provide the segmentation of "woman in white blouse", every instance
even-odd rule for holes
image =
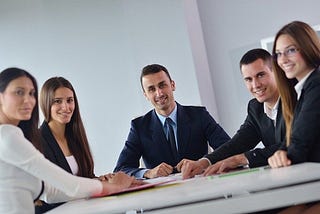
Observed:
[[[38,90],[36,81],[34,77],[26,71],[18,68],[8,68],[0,73],[0,213],[34,213],[34,201],[39,199],[49,202],[60,202],[78,198],[112,194],[130,186],[135,179],[122,173],[120,173],[113,177],[111,181],[100,181],[96,179],[91,179],[78,177],[68,173],[45,158],[40,151],[40,140],[38,130],[39,115],[38,104]]]

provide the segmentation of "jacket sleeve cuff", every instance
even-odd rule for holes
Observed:
[[[206,160],[208,162],[209,166],[213,164],[211,162],[208,158],[204,157],[198,160]]]

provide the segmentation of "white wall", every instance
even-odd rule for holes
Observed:
[[[113,169],[117,159],[129,131],[131,119],[144,113],[152,108],[142,94],[139,79],[141,68],[150,63],[159,63],[164,65],[169,69],[177,87],[175,95],[177,100],[182,104],[190,104],[201,105],[200,98],[185,19],[182,1],[162,0],[51,0],[1,0],[0,5],[0,70],[12,66],[21,67],[31,72],[38,80],[40,87],[47,78],[54,76],[63,76],[70,80],[74,86],[80,102],[80,108],[87,132],[94,157],[97,175]]]

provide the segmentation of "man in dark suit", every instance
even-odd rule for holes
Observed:
[[[193,177],[194,175],[203,173],[207,175],[224,172],[242,166],[256,167],[268,164],[267,160],[279,147],[284,137],[285,130],[281,110],[281,104],[275,78],[272,69],[272,58],[269,52],[263,49],[252,49],[245,54],[240,61],[240,69],[245,83],[248,90],[255,98],[249,101],[248,106],[248,114],[246,119],[232,139],[212,153],[205,156],[197,161],[193,161],[185,159],[180,162],[177,167],[182,173],[183,178]],[[255,148],[260,142],[263,142],[264,148]]]
[[[226,133],[207,111],[205,107],[187,106],[182,106],[175,101],[173,94],[175,90],[175,83],[171,78],[168,71],[163,65],[153,64],[143,68],[140,78],[141,85],[145,96],[155,108],[143,116],[142,116],[131,121],[131,129],[114,171],[122,171],[130,175],[133,175],[139,178],[153,178],[161,176],[167,176],[173,172],[176,164],[184,158],[196,160],[208,153],[208,143],[214,149],[216,149],[231,138]],[[139,168],[139,161],[142,156],[146,168]],[[167,118],[171,118],[169,122],[165,122]]]

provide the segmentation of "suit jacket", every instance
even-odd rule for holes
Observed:
[[[72,174],[71,168],[70,167],[64,155],[62,150],[60,148],[49,127],[47,122],[44,121],[41,126],[40,129],[42,140],[43,152],[46,158],[60,167]]]
[[[266,165],[268,164],[267,160],[281,145],[281,141],[283,141],[285,133],[285,127],[281,109],[281,102],[279,103],[277,116],[276,121],[276,126],[275,128],[273,122],[264,112],[263,103],[258,102],[256,99],[252,99],[248,104],[248,109],[247,107],[248,114],[246,119],[232,139],[226,143],[218,149],[212,153],[205,156],[207,158],[211,161],[212,164],[231,156],[238,154],[244,153],[249,162],[249,167],[256,167]],[[253,149],[261,140],[265,148],[259,148]]]
[[[71,168],[70,167],[63,153],[53,135],[49,127],[47,122],[44,121],[41,126],[40,129],[42,140],[43,153],[47,159],[48,159],[55,164],[72,174]],[[56,207],[64,203],[60,203],[48,204],[44,202],[43,201],[41,206],[35,206],[35,213],[38,214],[43,213]]]
[[[186,158],[196,160],[204,156],[208,151],[208,142],[213,149],[217,148],[230,139],[230,138],[227,134],[213,118],[208,112],[205,107],[183,106],[177,103],[177,134],[178,150],[179,156],[177,160],[173,157],[161,123],[154,110],[152,110],[143,116],[142,116],[131,121],[131,128],[123,149],[121,152],[114,171],[123,171],[128,174],[133,175],[140,170],[139,165],[139,161],[142,156],[146,168],[151,169],[164,162],[174,167],[181,159]]]
[[[318,68],[310,75],[304,84],[301,93],[300,97],[296,105],[294,113],[294,117],[292,125],[292,129],[291,142],[287,149],[287,153],[288,157],[292,162],[293,164],[297,163],[306,162],[320,162],[320,68]]]

